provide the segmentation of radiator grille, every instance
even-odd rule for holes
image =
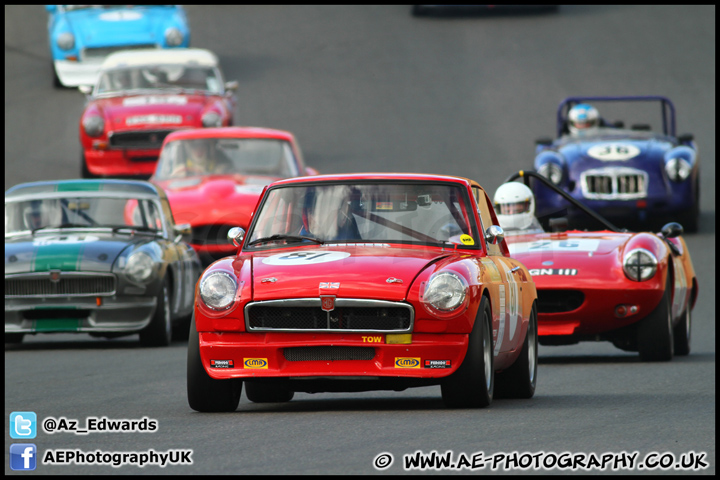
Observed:
[[[271,331],[275,330],[312,331],[318,330],[331,331],[350,331],[410,332],[413,324],[413,309],[408,305],[399,303],[382,301],[367,301],[351,299],[337,299],[335,308],[330,312],[322,310],[319,299],[300,299],[296,300],[261,302],[246,305],[245,317],[248,330],[260,330]]]
[[[111,54],[122,50],[141,49],[153,49],[158,47],[154,44],[140,44],[138,45],[115,46],[107,47],[100,47],[86,48],[82,50],[82,60],[89,61],[95,60],[99,61]]]
[[[584,303],[584,293],[574,290],[538,290],[538,313],[555,313],[568,312],[578,308]]]
[[[284,356],[287,361],[323,361],[346,360],[370,360],[374,358],[375,354],[375,349],[371,347],[353,347],[331,346],[319,346],[315,347],[292,347],[284,349]]]
[[[115,293],[115,276],[111,275],[101,276],[70,276],[63,274],[57,282],[51,282],[49,273],[42,276],[37,276],[22,278],[5,278],[5,297],[46,297],[111,295]]]
[[[154,149],[160,149],[165,138],[169,134],[175,130],[145,130],[141,131],[114,132],[109,137],[110,146],[114,148]]]
[[[586,198],[595,199],[633,199],[646,197],[648,186],[647,173],[638,170],[630,169],[601,169],[603,170],[589,171],[584,173],[581,177],[583,193]]]

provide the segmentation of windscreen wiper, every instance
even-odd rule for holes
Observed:
[[[261,243],[278,240],[294,241],[296,242],[305,241],[305,240],[314,242],[318,244],[323,244],[324,241],[313,237],[298,235],[275,234],[270,236],[257,239],[247,244],[247,246],[255,245]]]

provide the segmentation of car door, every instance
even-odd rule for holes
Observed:
[[[495,349],[495,354],[515,349],[521,344],[520,337],[521,323],[529,318],[530,311],[524,311],[523,291],[528,278],[524,268],[520,262],[505,255],[499,243],[491,244],[483,239],[486,243],[488,254],[499,273],[500,280],[499,289],[499,300],[500,322]],[[484,232],[489,226],[494,224],[490,212],[491,205],[487,196],[482,190],[473,187],[473,194],[478,207],[484,238]]]

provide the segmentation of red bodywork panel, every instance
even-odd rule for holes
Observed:
[[[93,99],[88,102],[80,120],[80,141],[87,169],[92,175],[113,176],[148,176],[154,173],[163,138],[167,131],[202,127],[202,116],[208,112],[216,112],[225,126],[232,124],[234,106],[231,98],[219,95],[206,95],[167,93],[158,92],[146,95],[132,95]],[[101,116],[104,120],[104,130],[101,135],[92,137],[87,135],[83,126],[83,119],[92,116]],[[122,141],[123,145],[115,145],[112,136],[121,134],[151,132],[157,132],[155,138]]]
[[[506,237],[512,256],[527,266],[537,286],[539,301],[538,332],[540,336],[555,335],[586,335],[599,334],[620,328],[642,320],[657,307],[665,291],[667,274],[673,276],[673,319],[678,321],[687,307],[692,308],[694,277],[694,272],[690,258],[682,238],[671,239],[682,251],[682,256],[674,256],[663,239],[652,233],[617,233],[609,231],[593,232],[570,231],[561,233],[512,236]],[[625,253],[636,248],[643,248],[652,252],[658,260],[657,272],[651,279],[641,282],[633,281],[626,276],[623,270],[623,257]],[[571,310],[550,313],[544,299],[567,297],[569,291],[580,292],[585,296],[582,304]],[[621,317],[615,314],[619,306],[628,306],[628,313]],[[549,297],[556,291],[556,297]]]

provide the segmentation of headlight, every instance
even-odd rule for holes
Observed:
[[[449,312],[456,309],[463,304],[467,293],[467,286],[465,281],[457,274],[450,272],[442,272],[432,277],[426,286],[422,301],[442,312]]]
[[[202,117],[202,125],[205,127],[218,127],[222,126],[221,119],[220,115],[215,112],[206,112]]]
[[[561,183],[563,174],[561,167],[554,163],[550,162],[546,163],[539,167],[538,173],[546,178],[555,185],[559,185]]]
[[[104,120],[101,116],[93,115],[89,115],[91,116],[84,117],[82,121],[83,128],[87,135],[94,137],[99,136],[103,133],[104,129]]]
[[[686,180],[690,174],[692,168],[689,162],[683,158],[677,157],[671,159],[665,163],[665,168],[668,176],[672,181],[679,182]]]
[[[628,278],[635,281],[644,281],[653,277],[657,270],[657,259],[653,253],[645,249],[640,248],[629,251],[625,255],[623,261],[623,270]]]
[[[171,27],[166,30],[164,35],[167,46],[177,46],[181,44],[183,40],[183,34],[177,27]]]
[[[151,278],[153,273],[154,263],[151,257],[147,254],[143,252],[136,252],[131,254],[124,270],[125,275],[132,281],[136,283],[147,283]]]
[[[75,39],[73,34],[69,32],[65,32],[57,36],[56,42],[59,48],[63,50],[69,50],[74,48],[75,43]]]
[[[237,290],[237,284],[234,278],[226,272],[214,272],[203,279],[200,285],[200,295],[204,303],[209,307],[216,310],[223,310],[229,308],[234,301]]]

